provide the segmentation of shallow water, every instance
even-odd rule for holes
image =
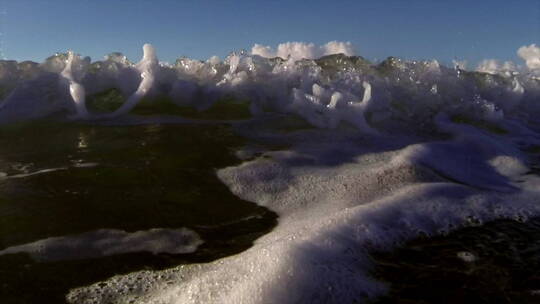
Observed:
[[[524,223],[513,220],[497,220],[480,226],[463,228],[444,236],[422,237],[406,243],[403,247],[392,252],[380,252],[373,255],[375,266],[373,274],[390,285],[389,294],[375,303],[536,303],[540,302],[540,218],[535,218]]]
[[[244,144],[242,139],[232,134],[230,128],[224,125],[194,125],[182,124],[168,125],[104,126],[44,121],[18,125],[4,126],[0,129],[0,172],[4,172],[0,182],[0,249],[57,236],[70,236],[105,228],[132,232],[157,228],[176,228],[185,227],[196,232],[204,242],[194,253],[178,254],[135,252],[92,258],[37,262],[25,253],[0,255],[0,297],[3,303],[61,303],[69,289],[105,279],[113,275],[144,269],[159,269],[185,263],[209,261],[241,251],[250,246],[252,241],[275,225],[276,216],[266,209],[235,197],[216,177],[215,170],[238,162],[232,150]]]

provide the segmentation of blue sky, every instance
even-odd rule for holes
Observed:
[[[140,59],[142,45],[147,42],[154,44],[161,60],[172,61],[183,55],[203,60],[213,55],[225,57],[231,50],[250,49],[254,43],[274,46],[285,41],[302,41],[323,44],[331,40],[350,41],[356,46],[358,54],[372,60],[395,56],[411,59],[437,59],[447,63],[455,58],[475,63],[484,58],[519,61],[515,53],[519,47],[533,43],[540,44],[540,0],[443,1],[427,0],[283,1],[127,0],[0,0],[0,9],[6,13],[1,15],[0,28],[2,32],[2,51],[7,59],[41,61],[53,53],[70,49],[96,60],[113,51],[121,51],[134,61]]]

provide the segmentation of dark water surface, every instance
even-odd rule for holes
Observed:
[[[276,223],[276,215],[263,208],[235,197],[216,177],[214,170],[239,163],[232,151],[244,144],[243,139],[233,134],[227,125],[193,125],[183,124],[169,125],[103,126],[63,123],[40,122],[22,125],[0,127],[0,173],[0,196],[0,250],[8,247],[32,242],[49,237],[72,235],[104,228],[124,230],[130,232],[155,228],[188,228],[197,232],[205,243],[194,253],[174,255],[170,254],[132,253],[92,259],[37,263],[26,254],[0,255],[0,303],[63,303],[66,292],[71,288],[89,284],[119,274],[144,269],[160,269],[184,263],[205,262],[236,253],[248,248],[256,238],[270,230]],[[58,170],[30,175],[48,169]],[[1,178],[6,174],[14,178]]]
[[[513,220],[497,220],[480,226],[463,228],[444,236],[424,237],[408,242],[401,248],[391,252],[374,253],[373,258],[376,264],[373,273],[378,278],[389,283],[391,292],[386,297],[375,302],[380,304],[385,303],[534,303],[540,303],[540,218],[535,218],[524,223]]]

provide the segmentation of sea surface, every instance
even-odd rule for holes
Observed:
[[[174,63],[159,62],[157,51],[148,43],[138,64],[116,52],[98,62],[71,52],[55,54],[42,63],[0,61],[0,303],[510,303],[540,303],[539,243],[540,239],[540,74],[537,45],[519,48],[524,64],[504,64],[489,60],[474,70],[444,66],[435,60],[409,61],[393,57],[374,63],[356,55],[326,52],[319,58],[304,57],[299,46],[293,56],[268,58],[267,53],[232,52],[226,59],[195,60],[182,57]]]

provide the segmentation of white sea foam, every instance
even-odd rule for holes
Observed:
[[[6,175],[5,178],[11,178],[9,179],[20,178],[24,178],[32,176],[37,175],[45,174],[58,171],[66,170],[69,168],[65,167],[60,167],[56,168],[51,168],[43,169],[31,172],[27,172],[16,174],[10,175]]]
[[[178,229],[165,229],[157,228],[144,231],[138,231],[129,233],[121,230],[109,229],[102,229],[84,233],[79,235],[59,237],[53,237],[26,244],[9,247],[0,251],[0,255],[19,253],[27,253],[34,259],[38,261],[51,261],[81,259],[102,257],[111,255],[135,252],[168,253],[175,254],[196,252],[197,247],[203,242],[195,232],[184,228]]]
[[[103,61],[94,62],[70,52],[53,56],[41,65],[28,63],[4,62],[0,67],[0,86],[7,93],[0,104],[0,123],[37,118],[64,111],[77,118],[110,119],[126,114],[146,96],[167,95],[177,104],[191,106],[199,110],[207,109],[224,96],[249,101],[252,114],[256,115],[268,112],[292,113],[303,117],[317,127],[334,128],[342,122],[350,123],[371,134],[375,129],[369,122],[379,122],[379,126],[389,126],[398,121],[413,123],[430,124],[438,113],[469,116],[473,119],[493,120],[506,116],[512,119],[522,119],[540,111],[537,99],[540,95],[540,86],[537,79],[538,46],[532,45],[520,48],[518,52],[527,64],[523,67],[510,62],[500,63],[492,59],[481,62],[476,72],[465,72],[462,65],[459,69],[443,67],[436,60],[408,62],[391,57],[379,64],[372,64],[360,57],[346,57],[355,53],[350,43],[333,41],[322,46],[306,43],[291,42],[279,45],[275,51],[268,47],[255,46],[251,55],[244,52],[233,53],[223,61],[215,57],[203,62],[182,57],[174,64],[160,63],[153,47],[145,44],[143,57],[138,64],[133,64],[122,55],[114,52]],[[117,111],[105,115],[88,113],[85,103],[86,97],[112,88],[119,89],[127,100]],[[284,58],[280,60],[271,58],[275,56]]]
[[[279,44],[276,50],[269,46],[264,46],[256,43],[252,48],[251,53],[254,55],[258,55],[267,58],[279,57],[284,58],[292,58],[293,60],[310,59],[315,59],[326,55],[339,54],[343,54],[349,56],[355,55],[355,51],[354,48],[350,42],[344,42],[332,41],[319,47],[312,43],[294,42],[290,42]]]
[[[528,68],[532,70],[540,70],[540,47],[539,47],[534,44],[532,44],[528,46],[524,46],[518,49],[517,53],[525,62]]]
[[[486,73],[495,75],[499,74],[503,75],[512,76],[517,69],[517,68],[513,62],[508,61],[501,63],[499,61],[492,59],[485,59],[480,62],[476,70],[483,73]]]
[[[121,107],[107,117],[115,117],[119,115],[125,114],[135,107],[140,100],[150,91],[154,84],[155,80],[155,74],[158,67],[158,61],[155,50],[150,44],[145,44],[143,48],[143,52],[144,52],[142,60],[135,66],[139,73],[142,79],[137,89],[127,100]]]
[[[258,240],[254,246],[241,254],[205,264],[186,265],[160,272],[142,272],[111,278],[105,288],[98,284],[74,290],[67,297],[73,303],[99,303],[107,298],[117,302],[163,303],[360,303],[384,293],[388,287],[369,276],[371,265],[369,251],[390,249],[419,234],[434,235],[450,231],[464,225],[505,217],[524,219],[540,214],[540,182],[532,176],[523,175],[524,157],[512,144],[512,136],[489,135],[470,127],[439,118],[440,130],[452,133],[455,139],[419,143],[414,138],[392,137],[367,137],[343,131],[297,131],[289,150],[267,152],[260,158],[218,171],[218,175],[236,195],[269,208],[280,215],[279,225],[270,233]],[[532,185],[521,188],[527,181]]]
[[[84,118],[88,116],[88,112],[86,108],[86,96],[84,88],[75,77],[73,69],[74,61],[80,57],[76,57],[72,51],[68,51],[68,57],[64,70],[60,73],[61,79],[61,83],[63,86],[68,88],[72,99],[75,105],[76,113],[75,119],[76,117]]]

